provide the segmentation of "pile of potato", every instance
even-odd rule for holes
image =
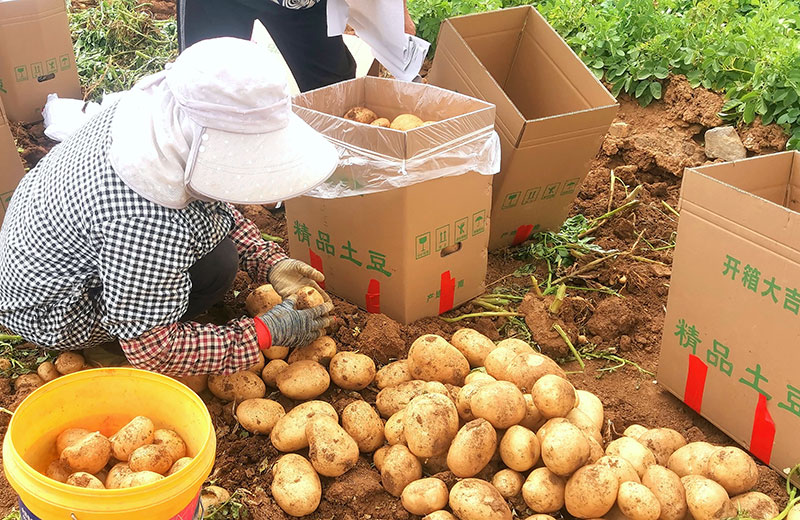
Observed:
[[[413,114],[403,114],[399,115],[391,121],[389,119],[380,117],[373,111],[367,107],[356,106],[347,111],[343,117],[346,119],[366,124],[403,131],[407,131],[412,129],[431,124],[437,121],[425,121]]]
[[[46,361],[39,365],[36,373],[32,373],[20,375],[14,382],[16,391],[30,391],[63,375],[67,375],[88,368],[84,358],[81,354],[77,352],[68,351],[62,353],[56,358],[54,362]]]
[[[45,473],[49,477],[60,482],[83,488],[102,489],[130,488],[155,482],[175,473],[187,465],[193,459],[186,456],[186,445],[178,434],[168,429],[156,429],[153,422],[147,417],[137,416],[110,437],[106,437],[100,433],[78,428],[65,429],[56,439],[56,451],[59,457],[49,465]]]

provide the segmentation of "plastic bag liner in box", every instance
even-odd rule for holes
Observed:
[[[492,104],[434,86],[373,77],[365,77],[340,83],[296,96],[293,101],[295,113],[334,144],[339,151],[340,161],[335,173],[325,183],[306,194],[318,198],[339,198],[390,190],[446,176],[460,175],[472,171],[485,175],[494,175],[500,170],[500,140],[494,129],[495,108]],[[348,110],[357,106],[369,108],[379,116],[391,120],[402,113],[412,114],[432,123],[405,132],[356,122],[342,117]]]

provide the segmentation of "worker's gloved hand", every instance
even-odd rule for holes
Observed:
[[[330,298],[317,283],[324,281],[324,275],[317,270],[301,261],[293,259],[286,259],[277,263],[271,268],[268,276],[269,282],[282,298],[287,298],[295,294],[302,288],[306,286],[314,287],[323,297],[326,302],[331,302]]]
[[[261,320],[269,330],[272,338],[272,344],[291,348],[305,346],[323,335],[326,328],[334,323],[334,318],[327,315],[333,308],[333,304],[329,302],[309,309],[297,310],[295,306],[297,301],[296,296],[292,295],[279,304],[256,318]]]

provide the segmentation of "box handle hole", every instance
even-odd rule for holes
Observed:
[[[44,82],[51,80],[55,78],[55,73],[49,73],[49,74],[37,77],[37,81],[41,83]]]
[[[445,257],[450,255],[456,253],[462,249],[463,242],[457,242],[457,243],[447,247],[441,250],[441,257]]]

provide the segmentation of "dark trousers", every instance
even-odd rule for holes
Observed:
[[[200,40],[226,36],[250,39],[254,22],[257,18],[267,29],[291,70],[300,90],[304,92],[329,85],[355,77],[356,65],[341,36],[327,37],[327,1],[323,0],[308,9],[291,9],[283,7],[270,0],[177,0],[178,36],[181,51]]]
[[[221,242],[210,252],[199,260],[188,270],[192,284],[187,312],[181,317],[181,321],[189,321],[205,312],[215,304],[222,301],[225,295],[232,288],[238,269],[239,259],[236,247],[230,238],[226,238]]]

